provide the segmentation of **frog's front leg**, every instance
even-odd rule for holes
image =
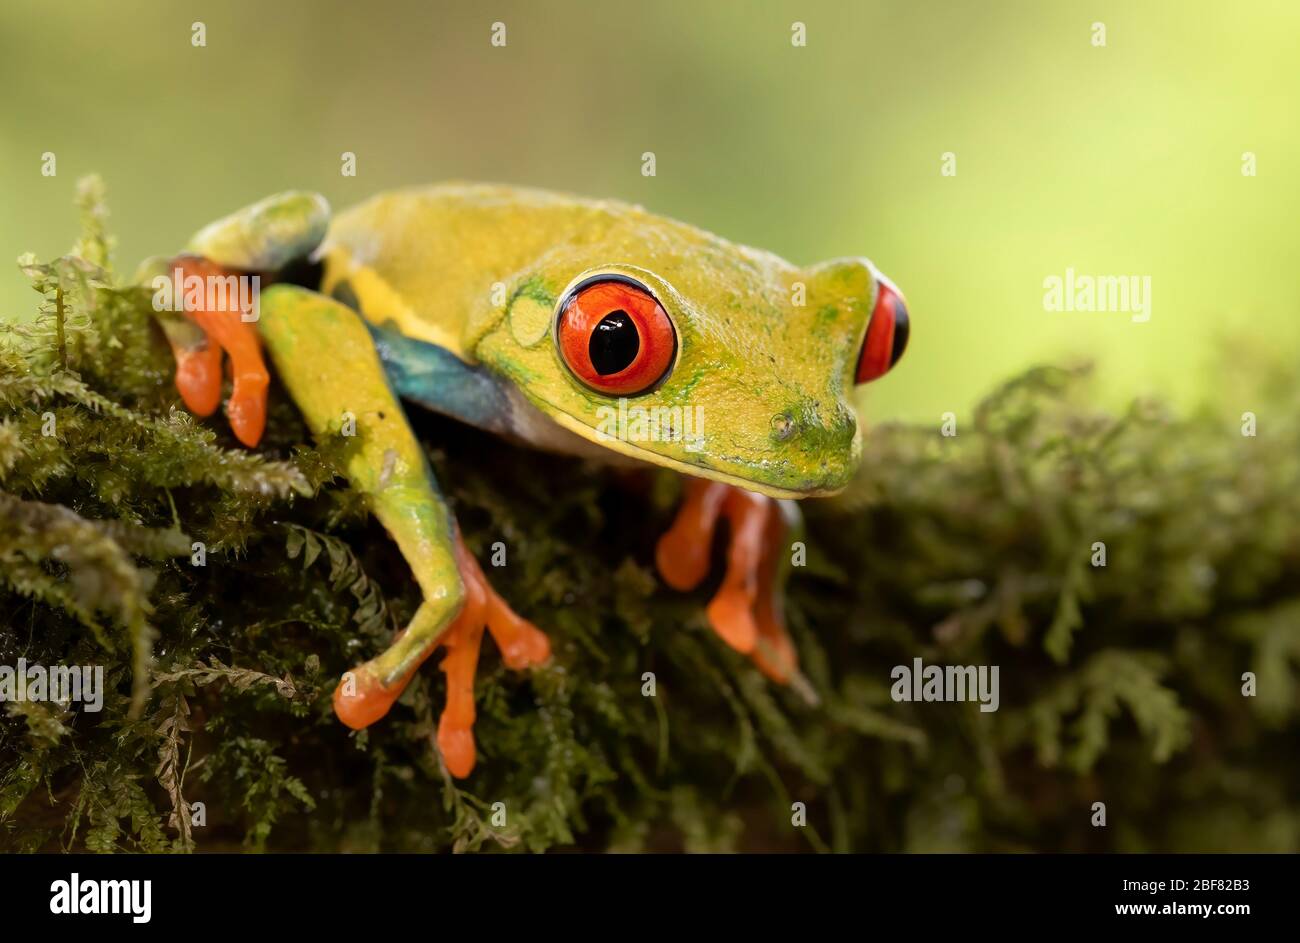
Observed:
[[[721,518],[726,517],[730,530],[726,573],[721,586],[707,607],[707,614],[714,631],[735,650],[748,655],[767,676],[780,683],[790,682],[797,674],[797,656],[784,622],[784,585],[789,569],[789,538],[801,528],[799,512],[793,501],[782,501],[717,482],[686,478],[684,499],[673,525],[661,538],[655,551],[659,573],[672,588],[685,591],[697,587],[708,574],[713,536]]]
[[[424,601],[411,621],[386,651],[344,676],[334,695],[335,712],[346,725],[362,729],[385,715],[423,661],[441,644],[448,650],[441,666],[447,677],[447,703],[439,724],[438,743],[450,773],[462,778],[475,764],[473,687],[482,633],[486,627],[497,643],[508,666],[519,669],[547,661],[550,653],[547,636],[518,616],[492,588],[461,539],[454,518],[443,501],[423,453],[387,380],[369,332],[355,311],[317,293],[292,286],[274,286],[262,295],[260,332],[280,378],[317,438],[339,428],[348,413],[354,416],[358,434],[347,446],[344,469],[353,486],[368,497],[371,510],[396,541],[421,589]]]
[[[223,351],[231,357],[233,387],[227,410],[232,431],[241,442],[251,447],[258,443],[264,430],[269,379],[262,360],[255,323],[257,314],[240,308],[247,296],[237,290],[240,279],[265,279],[266,273],[278,272],[293,260],[306,257],[324,238],[330,213],[328,203],[318,194],[290,190],[257,202],[209,225],[195,235],[185,253],[169,261],[151,260],[146,268],[170,281],[175,277],[184,301],[182,313],[157,312],[177,362],[176,385],[187,407],[202,418],[212,414],[220,404]],[[222,287],[221,291],[204,290],[192,295],[190,285],[195,279],[198,286]],[[153,262],[161,263],[162,272],[153,267]]]

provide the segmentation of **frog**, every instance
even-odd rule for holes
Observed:
[[[620,467],[667,469],[682,476],[681,503],[655,548],[654,566],[668,588],[688,593],[707,581],[716,538],[725,542],[725,572],[704,613],[715,635],[778,685],[799,685],[798,653],[785,624],[785,588],[803,529],[797,501],[835,494],[849,483],[862,459],[863,431],[853,391],[889,373],[907,347],[911,320],[901,291],[865,257],[842,257],[804,267],[628,203],[507,185],[446,183],[382,192],[337,215],[322,195],[300,190],[277,193],[202,227],[180,254],[153,262],[187,279],[256,279],[256,305],[228,303],[200,291],[157,314],[176,361],[175,386],[186,408],[202,419],[217,413],[230,374],[226,420],[241,445],[256,449],[265,429],[272,368],[314,438],[347,442],[342,472],[398,547],[422,601],[385,650],[343,673],[333,693],[333,708],[340,722],[358,731],[383,719],[428,657],[440,649],[447,690],[434,741],[450,776],[467,778],[476,765],[474,688],[484,633],[491,636],[506,667],[524,672],[552,660],[549,635],[522,616],[496,591],[465,542],[405,410],[427,408],[523,446]]]

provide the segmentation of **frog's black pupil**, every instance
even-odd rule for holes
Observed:
[[[589,344],[589,354],[592,364],[599,375],[606,376],[620,372],[633,363],[639,350],[640,343],[638,331],[630,316],[620,308],[605,315],[593,330]]]
[[[891,368],[900,360],[906,348],[910,332],[910,319],[906,308],[901,298],[895,300],[895,323],[890,364]]]

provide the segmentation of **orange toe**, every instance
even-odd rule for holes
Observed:
[[[742,653],[752,653],[757,637],[757,628],[754,612],[758,589],[758,571],[763,558],[766,517],[773,506],[771,499],[730,487],[722,505],[730,526],[727,568],[723,583],[710,603],[707,610],[711,625],[726,642]]]
[[[333,705],[336,715],[347,726],[353,729],[364,729],[385,716],[402,693],[412,677],[413,672],[392,685],[384,686],[374,672],[363,665],[342,679],[333,694]]]
[[[452,776],[456,778],[464,778],[470,775],[476,764],[476,745],[471,727],[457,727],[450,724],[445,714],[439,723],[437,742],[445,764]]]
[[[448,651],[440,666],[446,677],[446,704],[440,717],[437,741],[449,771],[458,778],[468,776],[475,764],[476,751],[472,731],[476,716],[474,700],[474,686],[483,630],[483,606],[481,601],[476,604],[467,603],[461,613],[444,634],[441,641]]]
[[[501,652],[503,660],[510,669],[519,670],[541,664],[549,660],[551,652],[548,637],[532,623],[516,614],[506,601],[494,590],[476,559],[458,536],[456,552],[458,568],[466,590],[468,619],[487,629]]]
[[[730,486],[693,477],[685,482],[685,496],[672,526],[660,539],[656,547],[656,562],[659,573],[669,586],[680,591],[687,591],[697,586],[707,576],[713,537]]]
[[[549,638],[534,626],[514,613],[505,601],[493,592],[488,603],[486,616],[488,629],[501,652],[503,661],[511,670],[518,670],[545,663],[551,656]]]
[[[242,383],[237,379],[233,393],[227,405],[227,415],[232,431],[240,442],[251,448],[259,443],[266,426],[268,378],[264,376],[259,379],[247,380]]]
[[[774,504],[765,522],[763,556],[759,567],[757,597],[754,611],[758,632],[758,640],[752,659],[762,672],[773,681],[784,684],[789,682],[798,670],[797,653],[786,629],[784,617],[784,588],[782,584],[782,557],[786,550],[785,538],[788,529],[778,506]]]
[[[744,655],[753,652],[758,636],[757,625],[753,616],[751,597],[740,588],[724,586],[717,593],[708,605],[706,611],[710,624],[716,633],[730,646]]]
[[[195,415],[205,418],[215,412],[220,402],[222,379],[222,353],[219,346],[209,343],[195,349],[174,348],[177,369],[175,383],[185,405]]]

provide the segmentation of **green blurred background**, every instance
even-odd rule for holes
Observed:
[[[1224,338],[1247,335],[1276,356],[1300,353],[1300,2],[1171,2],[821,2],[496,0],[493,4],[411,2],[76,2],[5,0],[0,9],[0,261],[31,249],[46,258],[66,250],[76,233],[75,179],[97,171],[108,183],[121,270],[147,255],[175,250],[200,224],[280,188],[316,188],[341,207],[387,187],[457,178],[512,182],[629,200],[802,263],[839,255],[868,255],[906,291],[913,313],[913,345],[902,366],[870,391],[871,417],[928,420],[969,407],[991,385],[1032,361],[1084,355],[1098,358],[1107,397],[1159,392],[1186,404],[1215,396]],[[1139,325],[1123,314],[1044,312],[1043,279],[1071,267],[1080,273],[1152,276],[1152,318]],[[28,317],[36,300],[14,266],[0,269],[0,313]],[[340,153],[357,154],[357,177],[340,176]],[[488,43],[493,21],[507,24],[506,48]],[[807,47],[791,47],[793,21],[807,24]],[[657,154],[657,177],[641,176],[642,152]],[[941,154],[957,154],[957,177],[940,175]],[[206,23],[207,47],[190,44],[194,21]],[[1258,177],[1240,173],[1245,151],[1257,154]],[[46,151],[57,155],[57,177],[40,175]],[[1095,21],[1106,24],[1106,48],[1090,43]]]

